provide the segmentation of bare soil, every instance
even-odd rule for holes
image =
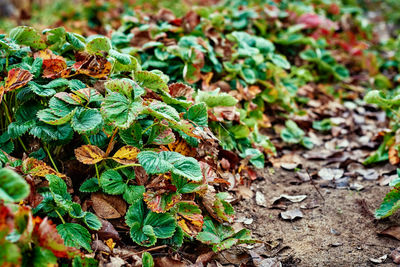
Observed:
[[[241,200],[236,205],[237,217],[252,218],[253,222],[245,226],[252,230],[254,236],[265,243],[257,250],[261,256],[268,258],[275,258],[281,262],[283,266],[374,266],[370,258],[376,259],[384,255],[390,255],[391,251],[400,246],[400,241],[376,234],[399,221],[399,216],[395,216],[388,219],[377,221],[373,216],[373,212],[378,206],[389,189],[389,186],[380,186],[378,181],[356,181],[365,188],[359,191],[326,187],[326,181],[319,179],[303,182],[298,179],[294,171],[287,171],[275,168],[275,172],[266,171],[264,177],[253,183],[251,187],[254,192],[259,191],[265,196],[267,203],[267,208],[256,204],[255,197],[247,200]],[[299,208],[305,217],[291,221],[285,221],[280,217],[281,209],[271,208],[271,199],[282,194],[295,195],[308,195],[304,201],[297,203],[286,202],[287,210]],[[319,169],[326,162],[314,161],[305,161],[304,165],[311,171]],[[389,257],[379,266],[396,266]],[[376,166],[377,170],[383,166]]]

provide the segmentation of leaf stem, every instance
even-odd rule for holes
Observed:
[[[158,122],[156,122],[152,124],[146,128],[142,131],[142,135],[147,132],[150,128],[160,123]]]
[[[49,151],[47,145],[44,145],[44,148],[46,152],[47,153],[50,160],[54,168],[58,173],[59,171]]]
[[[116,128],[113,133],[109,143],[107,149],[105,153],[106,158],[107,157],[111,151],[112,148],[112,144],[114,140],[115,136],[118,131],[118,128]]]
[[[131,163],[133,164],[128,164],[119,166],[113,169],[114,170],[116,170],[124,168],[131,167],[142,166],[141,164],[135,163]]]
[[[55,211],[61,220],[64,225],[66,223],[62,216],[61,215],[56,209]]]

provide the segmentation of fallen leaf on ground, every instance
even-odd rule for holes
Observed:
[[[267,204],[264,194],[259,191],[257,191],[256,194],[255,198],[256,200],[256,204],[260,206],[267,207]]]
[[[98,216],[104,219],[114,219],[119,218],[125,215],[127,207],[126,203],[120,197],[102,194],[103,193],[95,193],[91,195],[91,199],[93,203],[92,205],[95,212]]]
[[[387,258],[387,254],[384,255],[378,258],[369,258],[370,261],[376,264],[379,264],[385,262],[385,261]]]
[[[382,231],[378,233],[378,234],[392,237],[396,239],[400,240],[400,225],[393,225]]]
[[[324,180],[329,180],[338,179],[342,177],[344,173],[344,170],[340,169],[327,168],[323,168],[319,170],[318,175],[318,176]]]
[[[300,209],[295,209],[286,211],[280,213],[281,217],[285,220],[293,220],[297,218],[303,218],[303,214]]]
[[[286,194],[282,194],[278,197],[276,197],[272,199],[272,203],[273,205],[276,204],[281,201],[286,199],[287,200],[294,203],[300,202],[307,198],[307,195],[297,195],[291,196]]]

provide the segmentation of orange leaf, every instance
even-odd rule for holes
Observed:
[[[393,165],[396,165],[400,163],[399,153],[397,148],[398,146],[399,145],[395,144],[391,146],[390,147],[388,153],[389,158],[389,162]]]
[[[58,78],[62,76],[62,72],[67,69],[67,65],[66,61],[62,56],[56,55],[51,51],[51,50],[47,49],[46,50],[42,50],[35,53],[34,57],[36,58],[39,57],[43,59],[43,75],[41,75],[45,78],[51,78],[53,79]]]
[[[5,81],[5,85],[0,88],[0,103],[1,103],[4,93],[7,92],[15,90],[24,86],[31,80],[32,80],[33,76],[29,71],[19,68],[13,68],[15,69],[11,69],[8,73],[8,75]]]
[[[78,161],[82,162],[82,163],[90,165],[91,164],[95,164],[101,161],[105,158],[105,152],[103,151],[99,148],[95,146],[91,145],[84,145],[74,150],[75,151],[75,155]]]
[[[177,152],[185,156],[192,157],[196,156],[196,152],[195,148],[189,146],[185,140],[184,139],[180,139],[175,142],[167,145],[171,152],[172,151]]]
[[[112,158],[114,160],[121,164],[129,164],[134,163],[136,159],[139,152],[139,148],[138,150],[137,148],[132,146],[126,145],[118,150],[114,155]]]
[[[76,63],[72,67],[76,70],[75,74],[69,75],[71,76],[79,74],[83,74],[95,78],[104,78],[109,75],[112,67],[112,64],[104,57],[97,55],[92,55],[85,53],[81,52],[76,54]]]

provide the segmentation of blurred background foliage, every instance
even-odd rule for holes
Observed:
[[[391,29],[397,32],[400,25],[400,7],[399,0],[300,0],[282,0],[278,1],[266,0],[182,0],[175,1],[165,0],[113,0],[109,1],[101,0],[0,0],[0,32],[5,32],[18,25],[29,25],[41,29],[47,28],[50,26],[64,26],[72,30],[79,31],[83,23],[91,28],[103,26],[105,22],[112,22],[112,19],[123,14],[127,15],[134,10],[139,10],[145,12],[156,12],[162,8],[169,8],[177,17],[182,16],[195,6],[208,6],[217,4],[230,5],[258,5],[271,2],[278,2],[282,5],[297,5],[301,8],[306,8],[314,5],[336,3],[340,2],[341,6],[348,6],[349,10],[355,12],[363,12],[367,11],[368,18],[376,22],[386,22]]]

